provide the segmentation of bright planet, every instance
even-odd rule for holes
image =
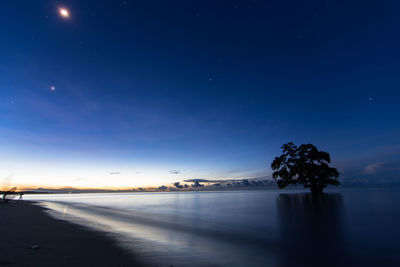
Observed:
[[[68,18],[70,17],[70,12],[65,8],[60,8],[59,11],[59,15],[60,13],[61,17]]]

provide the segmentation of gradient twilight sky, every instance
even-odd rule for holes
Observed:
[[[345,175],[378,175],[387,166],[395,166],[400,160],[400,64],[400,3],[396,1],[210,1],[131,1],[43,1],[1,1],[0,33],[0,179],[20,185],[93,187],[158,185],[191,178],[243,178],[258,177],[270,174],[269,164],[280,152],[280,146],[289,141],[315,144],[318,148],[330,152],[334,165]],[[70,11],[68,18],[60,17],[59,7]]]

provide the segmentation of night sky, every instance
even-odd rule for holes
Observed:
[[[217,179],[262,177],[271,174],[270,163],[280,153],[281,144],[292,141],[297,144],[311,143],[331,154],[333,165],[340,170],[342,180],[400,178],[400,91],[400,3],[396,1],[199,1],[42,1],[1,1],[0,33],[0,180],[20,185],[95,187],[151,186],[195,178]]]

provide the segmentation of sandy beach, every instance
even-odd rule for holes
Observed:
[[[102,234],[68,222],[55,219],[45,213],[44,208],[34,205],[33,202],[25,201],[15,201],[7,204],[0,202],[0,265],[9,266],[143,266],[129,254],[114,244],[112,240]]]

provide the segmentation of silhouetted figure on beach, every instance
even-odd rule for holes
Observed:
[[[329,153],[323,151],[319,151],[313,144],[304,144],[298,147],[291,142],[283,145],[282,148],[283,152],[281,156],[275,158],[271,165],[272,171],[274,169],[273,178],[281,189],[291,184],[302,184],[305,188],[309,188],[313,194],[319,194],[323,192],[323,190],[328,184],[336,186],[340,184],[337,179],[339,175],[337,169],[327,166],[330,161],[330,157]]]
[[[13,199],[14,199],[15,195],[15,191],[17,190],[17,187],[14,187],[8,190],[3,192],[3,198],[2,196],[3,201],[7,203],[8,202]]]

